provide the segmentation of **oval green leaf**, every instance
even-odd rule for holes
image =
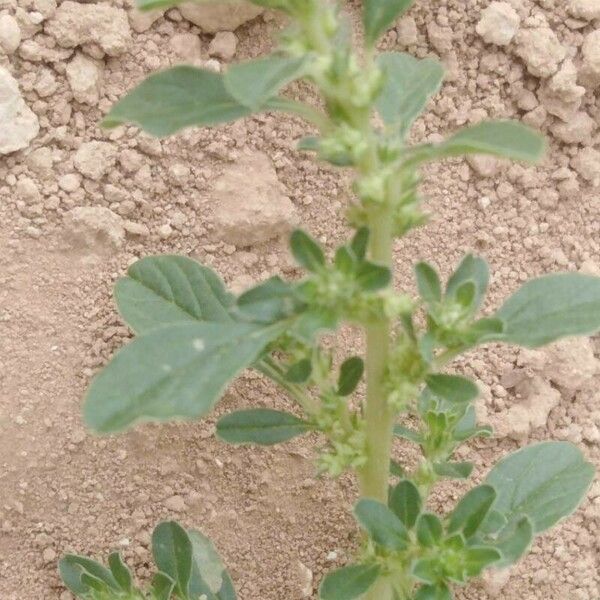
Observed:
[[[153,420],[162,421],[179,418],[186,419],[196,418],[209,412],[220,397],[226,385],[244,369],[252,364],[268,343],[280,335],[283,326],[275,325],[266,327],[241,323],[182,323],[155,329],[137,338],[118,352],[104,370],[95,377],[88,391],[84,406],[84,418],[89,427],[103,433],[117,432],[139,421]]]
[[[479,485],[466,493],[449,516],[448,533],[462,532],[466,539],[474,535],[484,521],[496,498],[496,491],[492,485]]]
[[[410,8],[415,0],[364,0],[363,5],[363,24],[365,31],[365,38],[368,45],[373,46],[381,35],[393,24],[395,20]]]
[[[150,134],[159,137],[170,135],[186,127],[197,125],[202,126],[212,126],[233,121],[251,114],[251,110],[237,101],[226,88],[221,74],[189,66],[178,66],[150,76],[114,105],[101,124],[106,127],[114,127],[127,123],[135,124]]]
[[[414,526],[422,508],[422,500],[418,489],[414,483],[408,480],[401,480],[393,489],[390,496],[389,507],[393,512],[403,523],[409,529]]]
[[[367,498],[359,500],[354,507],[354,513],[358,522],[369,535],[375,543],[385,548],[396,551],[403,550],[407,548],[409,540],[408,531],[400,519],[385,505],[375,500]]]
[[[381,568],[377,565],[370,565],[360,564],[358,565],[350,565],[327,574],[320,585],[319,592],[321,600],[350,600],[358,598],[368,591],[378,578]]]
[[[167,521],[159,524],[154,530],[152,536],[152,551],[155,562],[159,569],[174,581],[177,595],[183,598],[188,598],[188,586],[192,570],[192,544],[185,529],[173,521]]]
[[[504,515],[509,523],[514,520],[526,516],[532,521],[534,534],[539,534],[574,512],[586,493],[593,479],[595,470],[592,464],[586,461],[578,448],[568,442],[540,442],[526,447],[502,459],[488,474],[486,482],[496,488],[498,494],[493,508]]]
[[[223,440],[232,444],[248,444],[271,445],[283,442],[308,432],[313,428],[310,424],[289,413],[270,409],[250,409],[231,413],[221,418],[217,424],[217,435]]]
[[[359,357],[351,357],[344,361],[340,368],[340,372],[338,382],[337,394],[340,396],[346,396],[352,393],[356,388],[362,377],[364,370],[364,361]]]

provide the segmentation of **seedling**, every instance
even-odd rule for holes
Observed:
[[[471,154],[485,154],[525,161],[538,161],[545,147],[542,138],[521,124],[508,121],[483,122],[468,126],[436,144],[408,145],[406,139],[412,124],[441,85],[444,70],[434,59],[418,60],[407,54],[375,51],[378,38],[412,4],[412,0],[363,0],[364,46],[358,52],[336,3],[323,0],[253,0],[255,4],[284,11],[292,21],[276,54],[230,66],[223,74],[183,65],[152,75],[114,106],[103,123],[109,127],[131,122],[153,135],[164,136],[194,125],[213,126],[263,111],[282,111],[303,117],[314,129],[298,146],[329,163],[354,170],[354,198],[345,215],[355,233],[330,257],[309,234],[299,229],[291,235],[291,252],[306,274],[301,280],[286,281],[276,275],[235,298],[214,271],[184,256],[152,256],[136,262],[116,285],[115,296],[121,314],[137,335],[92,382],[84,405],[85,422],[98,433],[117,433],[140,422],[199,418],[212,410],[227,385],[245,369],[255,369],[281,386],[292,402],[294,412],[250,408],[223,416],[216,425],[219,438],[233,444],[277,444],[308,432],[318,432],[324,442],[317,459],[318,471],[336,476],[348,469],[356,474],[361,494],[353,512],[364,536],[354,562],[326,576],[319,587],[322,600],[449,600],[454,586],[463,585],[489,567],[504,567],[519,561],[536,537],[575,510],[593,479],[594,470],[575,446],[561,442],[534,443],[504,458],[452,508],[439,516],[429,511],[427,500],[438,480],[469,478],[474,465],[453,459],[457,446],[476,436],[490,436],[491,428],[477,424],[473,404],[479,392],[474,382],[446,371],[455,357],[485,343],[500,342],[534,348],[566,336],[591,334],[600,329],[600,278],[575,273],[551,274],[529,281],[492,314],[480,315],[489,280],[487,262],[469,253],[443,285],[433,265],[421,262],[414,267],[419,298],[396,291],[392,284],[392,243],[426,221],[418,191],[418,168],[427,161]],[[151,598],[234,599],[228,578],[226,592],[191,583],[190,569],[202,572],[203,563],[190,562],[190,540],[184,553],[175,549],[175,536],[186,539],[180,527],[162,524],[157,531],[171,530],[173,552],[166,558],[154,549],[161,575],[149,594]],[[81,559],[67,557],[61,567],[66,584],[82,598],[138,598],[143,593],[115,587],[120,579]],[[348,321],[365,330],[366,358],[326,349],[320,337]],[[298,78],[309,82],[321,93],[322,105],[312,106],[281,95],[282,88]],[[423,458],[414,470],[391,460],[393,439],[403,438],[419,446]],[[142,10],[174,4],[171,0],[140,0]],[[364,375],[366,394],[355,393]]]

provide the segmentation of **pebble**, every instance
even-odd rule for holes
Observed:
[[[14,17],[8,14],[2,14],[0,17],[0,50],[4,51],[7,54],[13,54],[18,48],[21,42],[21,30],[17,21]]]
[[[235,56],[237,48],[237,38],[233,32],[220,32],[215,35],[209,46],[208,51],[209,56],[217,58],[226,61],[230,61]]]

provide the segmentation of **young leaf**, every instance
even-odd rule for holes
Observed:
[[[359,383],[364,371],[364,361],[359,357],[350,357],[344,361],[340,368],[340,372],[338,381],[337,394],[340,396],[348,396],[355,390]]]
[[[118,591],[120,586],[110,571],[98,562],[82,556],[67,554],[59,562],[59,572],[64,584],[73,594],[81,596],[89,593],[89,585],[82,581],[82,575],[86,573],[107,585],[110,589]]]
[[[471,475],[474,465],[469,462],[443,462],[441,463],[434,463],[433,467],[434,471],[438,476],[442,477],[458,479],[466,479]]]
[[[188,588],[190,597],[194,599],[206,597],[206,600],[236,600],[236,596],[231,579],[222,562],[220,557],[211,541],[199,531],[188,529],[187,533],[192,545],[192,566]]]
[[[415,0],[364,0],[363,5],[363,23],[365,31],[365,37],[367,45],[374,46],[380,36],[393,24],[395,20],[410,8]]]
[[[95,377],[88,391],[84,406],[84,417],[87,424],[96,431],[104,433],[116,432],[145,419],[163,421],[175,418],[195,419],[210,411],[221,395],[225,386],[243,370],[252,364],[267,344],[282,333],[282,325],[261,326],[241,323],[199,323],[177,324],[153,330],[129,343],[116,354],[106,368]]]
[[[351,565],[338,569],[327,574],[320,585],[319,594],[321,600],[352,600],[361,596],[368,591],[378,578],[380,571],[380,566],[375,564],[371,565],[363,564]]]
[[[240,104],[254,111],[258,111],[286,85],[301,76],[303,65],[305,61],[304,57],[292,58],[281,56],[268,56],[261,58],[232,65],[225,71],[224,80],[226,89]]]
[[[440,561],[434,558],[423,558],[416,560],[412,567],[412,575],[419,581],[425,583],[429,586],[434,586],[444,578],[444,571]]]
[[[133,581],[131,573],[129,569],[122,559],[118,552],[114,552],[109,555],[108,562],[111,572],[115,580],[123,591],[130,592],[132,591]]]
[[[388,267],[365,261],[358,268],[356,276],[356,280],[360,287],[365,291],[376,291],[385,287],[391,282],[391,273]]]
[[[366,227],[362,227],[357,230],[350,243],[350,247],[358,260],[361,261],[366,257],[368,247],[369,237],[369,229]]]
[[[465,569],[468,577],[475,577],[479,575],[483,569],[491,565],[496,565],[502,557],[501,553],[498,549],[491,547],[478,547],[474,546],[466,549],[465,554]]]
[[[309,378],[312,372],[312,361],[308,357],[297,362],[290,366],[285,375],[285,379],[290,382],[300,384],[305,383]]]
[[[232,320],[229,311],[234,302],[233,296],[227,292],[222,281],[214,271],[185,256],[164,255],[143,258],[129,267],[126,277],[119,279],[115,287],[115,297],[120,313],[124,319],[136,333],[140,334],[165,325],[198,321],[213,321],[224,322]]]
[[[505,515],[509,523],[513,520],[526,515],[532,521],[534,534],[539,534],[574,512],[584,496],[594,477],[594,466],[586,461],[578,448],[567,442],[541,442],[523,448],[501,460],[490,472],[485,481],[496,488],[498,495],[493,508]]]
[[[494,540],[492,545],[500,551],[502,558],[494,566],[498,568],[503,568],[516,563],[528,550],[534,538],[533,525],[530,519],[526,515],[516,522],[508,524],[497,536]],[[487,540],[486,543],[492,543]]]
[[[417,432],[409,428],[405,427],[401,425],[396,425],[393,430],[394,436],[406,439],[417,444],[421,444],[423,440],[421,435]]]
[[[253,322],[266,323],[272,323],[290,316],[293,312],[295,303],[292,287],[278,276],[274,276],[241,294],[237,301],[237,311],[240,317]]]
[[[409,541],[408,533],[404,525],[396,515],[382,503],[371,499],[361,499],[356,504],[354,508],[354,513],[357,520],[373,540],[377,544],[391,550],[397,551],[406,549]]]
[[[270,409],[250,409],[231,413],[221,418],[217,424],[217,435],[223,440],[232,444],[248,444],[271,445],[286,441],[311,430],[313,426],[291,414]]]
[[[435,515],[431,513],[423,513],[418,517],[416,525],[417,539],[422,546],[431,547],[439,544],[442,538],[443,532],[443,527],[439,518]]]
[[[476,384],[470,380],[460,376],[441,374],[433,374],[426,378],[427,387],[432,394],[445,400],[451,404],[464,404],[469,403],[476,399],[479,395],[479,390]]]
[[[171,600],[175,586],[175,582],[166,573],[159,572],[154,575],[151,584],[151,596],[150,600]]]
[[[438,275],[434,268],[429,264],[425,262],[419,262],[415,267],[415,272],[419,293],[422,299],[428,304],[432,304],[441,300],[442,296],[441,287],[441,283]]]
[[[563,273],[543,276],[527,282],[513,295],[507,300],[495,315],[506,323],[504,332],[496,339],[528,347],[537,347],[551,342],[562,337],[577,335],[591,335],[600,329],[600,278],[576,273]]]
[[[406,137],[413,123],[425,107],[428,101],[439,89],[443,79],[444,71],[442,66],[438,61],[429,58],[420,60],[406,53],[382,53],[378,59],[379,65],[384,70],[385,83],[376,103],[377,109],[385,124],[390,127],[398,129],[401,137]],[[393,4],[385,0],[381,0],[379,4]]]
[[[390,508],[394,513],[403,523],[409,529],[413,527],[421,511],[422,505],[421,497],[418,489],[415,484],[406,479],[399,482],[393,489],[390,498],[389,504]]]
[[[444,158],[462,156],[468,154],[483,154],[530,162],[538,161],[543,155],[545,148],[545,140],[540,134],[516,121],[500,121],[485,121],[462,129],[440,144],[434,145],[424,145],[415,147],[407,159],[407,163],[416,164],[431,160],[438,160]]]
[[[298,263],[310,272],[318,271],[325,263],[325,257],[321,248],[315,240],[302,230],[297,229],[292,234],[290,240],[291,252]]]
[[[489,284],[489,268],[485,260],[468,253],[463,259],[448,281],[446,289],[446,296],[456,298],[460,303],[459,291],[465,283],[472,282],[475,287],[473,298],[468,300],[467,306],[473,305],[473,312],[480,308]],[[463,295],[466,293],[463,288]]]
[[[475,534],[486,517],[496,498],[496,491],[492,485],[480,485],[467,492],[459,502],[449,517],[448,533],[454,533],[460,531],[464,534],[465,538],[469,538]]]
[[[431,585],[424,585],[420,587],[413,600],[452,600],[452,594],[450,590],[444,583],[433,586]]]
[[[476,284],[472,281],[466,281],[459,286],[456,292],[456,301],[467,311],[471,314],[475,311],[475,303],[477,292]]]
[[[482,437],[488,437],[492,435],[493,430],[489,425],[477,426],[476,421],[476,412],[474,407],[470,406],[467,410],[462,418],[456,425],[453,432],[453,436],[456,441],[464,441],[473,437],[479,436]]]
[[[126,123],[131,123],[140,127],[149,134],[159,137],[170,135],[186,127],[195,125],[212,126],[236,120],[250,114],[251,110],[237,101],[225,87],[222,75],[212,71],[188,66],[178,66],[150,76],[127,95],[114,105],[101,124],[106,127],[114,127]]]
[[[159,569],[175,582],[175,590],[178,596],[188,598],[188,586],[192,570],[192,557],[193,551],[192,544],[186,530],[174,521],[166,521],[159,524],[154,530],[152,536],[152,551],[155,562]]]

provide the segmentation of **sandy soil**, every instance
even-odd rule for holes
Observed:
[[[214,440],[214,418],[195,423],[140,427],[118,438],[94,438],[82,426],[79,407],[89,378],[129,336],[111,301],[111,285],[133,260],[150,253],[175,252],[190,255],[219,270],[235,290],[273,274],[295,275],[281,233],[298,219],[330,249],[347,234],[339,218],[348,194],[346,174],[321,167],[293,148],[305,130],[300,122],[284,116],[259,116],[226,128],[190,132],[159,142],[139,135],[133,127],[104,132],[96,124],[113,101],[150,71],[185,61],[217,67],[228,61],[256,56],[268,50],[282,25],[279,18],[264,14],[217,40],[182,17],[179,9],[145,22],[121,1],[80,7],[112,6],[115,12],[94,17],[80,12],[66,29],[54,0],[0,0],[0,62],[18,81],[24,102],[38,118],[20,108],[24,126],[14,134],[21,149],[4,153],[0,161],[0,596],[1,600],[69,599],[56,576],[56,559],[66,550],[103,556],[118,547],[142,579],[150,574],[149,534],[160,519],[172,517],[211,535],[230,567],[242,600],[291,600],[313,597],[322,573],[350,558],[357,534],[348,511],[356,495],[352,479],[314,480],[314,438],[297,440],[275,449],[232,449]],[[429,139],[484,116],[521,118],[549,134],[549,154],[535,169],[493,160],[452,161],[426,170],[423,189],[432,222],[396,247],[398,287],[412,289],[411,265],[417,257],[432,260],[447,274],[466,250],[485,255],[495,272],[488,307],[492,307],[528,277],[557,269],[600,273],[600,103],[597,96],[600,66],[592,60],[600,18],[597,0],[511,0],[520,32],[505,46],[489,44],[475,31],[488,0],[423,0],[386,37],[381,47],[441,57],[450,71],[444,90],[414,129],[415,140]],[[575,441],[590,459],[600,466],[600,340],[569,341],[535,354],[491,346],[455,366],[478,379],[484,392],[478,406],[482,418],[498,428],[495,439],[474,442],[462,453],[476,464],[477,479],[501,456],[529,441],[551,438]],[[600,600],[600,484],[596,482],[578,514],[538,541],[529,557],[510,573],[495,574],[457,594],[459,600]],[[253,373],[244,375],[219,404],[218,413],[242,406],[284,406],[287,400]],[[231,189],[241,208],[222,211],[215,181],[246,181],[248,163],[257,185]],[[248,248],[241,242],[249,229],[241,206],[248,201],[263,215],[260,236]],[[462,490],[445,485],[432,501],[440,509]],[[352,331],[338,337],[346,347],[358,343]],[[399,445],[398,454],[410,460],[411,450]],[[299,85],[291,91],[301,97],[311,93]],[[356,23],[357,4],[348,8]],[[267,203],[265,187],[275,190]]]

